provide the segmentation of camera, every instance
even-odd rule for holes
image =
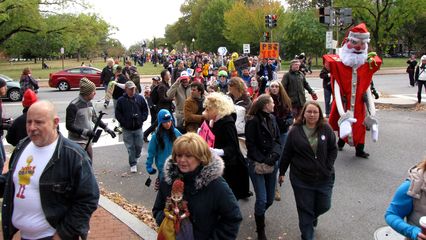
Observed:
[[[260,79],[262,81],[268,81],[268,76],[261,76]]]

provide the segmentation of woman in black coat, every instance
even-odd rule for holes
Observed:
[[[172,158],[166,161],[164,169],[164,179],[160,184],[160,186],[153,209],[153,214],[159,226],[164,218],[164,210],[167,197],[171,196],[172,184],[177,179],[181,179],[184,183],[184,188],[183,199],[188,202],[189,217],[193,227],[193,231],[194,239],[200,240],[209,239],[236,239],[238,234],[239,227],[242,220],[242,216],[236,199],[228,185],[222,177],[224,164],[221,158],[211,153],[207,144],[200,136],[194,133],[188,133],[175,140],[173,147]]]
[[[256,196],[255,209],[254,215],[255,217],[258,239],[266,239],[265,232],[265,212],[272,204],[274,200],[274,196],[278,166],[278,162],[281,152],[280,132],[275,117],[271,114],[274,110],[274,102],[271,96],[266,94],[262,94],[255,101],[249,111],[245,129],[247,156],[249,163],[249,174],[252,181]],[[260,164],[265,164],[270,166],[271,171],[266,173],[260,172],[255,167]]]
[[[211,130],[215,136],[215,142],[212,151],[223,159],[225,166],[224,174],[223,176],[234,193],[237,200],[246,198],[252,195],[249,190],[249,178],[247,166],[245,159],[240,150],[237,132],[235,124],[236,119],[236,115],[234,112],[234,106],[232,100],[227,96],[221,93],[211,93],[206,98],[204,102],[205,110],[203,113],[204,118],[208,121]]]
[[[306,103],[303,108],[300,115],[289,132],[284,149],[280,167],[280,183],[284,183],[284,175],[290,165],[290,179],[295,197],[299,220],[299,228],[302,235],[302,239],[307,240],[314,239],[314,227],[316,227],[318,222],[318,217],[328,211],[331,206],[331,196],[335,178],[334,169],[334,164],[337,154],[336,137],[332,129],[325,120],[320,105],[316,102],[311,101]]]

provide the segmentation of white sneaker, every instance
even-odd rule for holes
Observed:
[[[132,166],[130,168],[130,172],[133,173],[137,173],[137,165]]]

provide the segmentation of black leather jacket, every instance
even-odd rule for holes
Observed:
[[[59,134],[58,142],[54,154],[45,168],[40,178],[39,183],[41,203],[46,219],[53,228],[55,228],[61,239],[76,239],[79,237],[85,238],[89,229],[89,222],[91,215],[97,208],[99,197],[99,188],[92,169],[89,157],[85,151],[77,144]],[[9,166],[10,171],[5,175],[0,176],[0,194],[4,192],[3,197],[2,216],[3,240],[10,240],[18,230],[12,225],[13,202],[15,191],[13,181],[13,173],[15,170],[17,162],[24,149],[30,142],[30,138],[24,138],[17,146],[12,154]]]

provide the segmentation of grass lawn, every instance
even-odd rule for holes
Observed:
[[[11,77],[16,80],[19,79],[23,69],[26,67],[30,67],[32,69],[33,75],[36,79],[48,79],[50,73],[54,73],[58,71],[62,70],[62,60],[55,60],[53,61],[45,61],[51,69],[41,69],[41,61],[38,61],[36,64],[32,61],[24,62],[14,62],[10,63],[6,61],[0,62],[0,73]],[[152,63],[147,63],[142,67],[138,65],[138,71],[143,75],[160,75],[160,73],[163,69],[163,66],[159,64],[156,68]],[[398,67],[405,68],[407,59],[405,58],[384,58],[382,67]],[[80,66],[81,62],[79,62],[75,59],[68,59],[64,61],[64,69],[72,67]],[[106,65],[102,59],[101,58],[93,60],[92,65],[94,67],[101,69]],[[322,59],[318,57],[318,65],[315,65],[315,59],[313,59],[313,64],[312,69],[322,69]],[[281,69],[285,71],[289,69],[289,61],[283,61]],[[88,65],[89,61],[84,60],[85,64]]]
[[[0,62],[0,73],[11,77],[16,80],[19,79],[23,69],[27,67],[31,68],[33,76],[37,79],[48,79],[50,73],[54,73],[62,70],[62,60],[56,60],[52,61],[46,61],[47,65],[51,68],[47,69],[42,69],[40,60],[35,65],[33,61],[12,62],[12,63],[5,61]],[[156,68],[152,63],[147,63],[142,67],[138,65],[138,70],[140,74],[147,75],[160,75],[160,73],[163,69],[163,65],[158,64]],[[64,67],[65,69],[73,67],[81,66],[81,61],[77,63],[76,59],[68,60],[64,60]],[[96,68],[103,69],[107,64],[100,58],[92,61],[92,66]],[[84,61],[87,67],[90,61]]]

